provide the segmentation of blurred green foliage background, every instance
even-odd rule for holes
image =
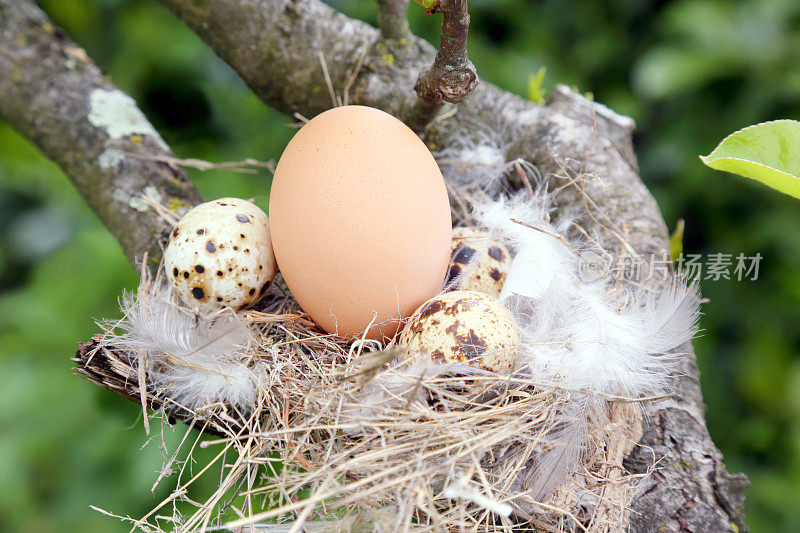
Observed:
[[[569,84],[637,121],[636,145],[644,179],[658,199],[670,228],[681,218],[686,219],[685,253],[763,254],[758,281],[705,281],[704,334],[696,343],[710,430],[731,471],[744,471],[751,477],[747,521],[754,531],[795,531],[800,519],[800,297],[800,203],[757,184],[703,168],[696,155],[708,153],[726,134],[752,123],[779,118],[800,118],[800,2],[793,0],[608,0],[471,0],[470,54],[483,79],[525,96],[530,76],[546,66],[545,90],[557,83]],[[163,488],[149,494],[162,460],[157,441],[146,446],[137,407],[71,375],[69,358],[77,343],[97,332],[92,319],[117,316],[116,298],[123,289],[134,289],[137,279],[121,251],[58,168],[0,120],[0,488],[0,531],[112,531],[125,527],[89,509],[90,504],[138,518],[165,496]],[[39,5],[94,58],[117,84],[134,96],[178,156],[211,160],[276,159],[292,134],[290,119],[263,106],[228,67],[155,0],[41,0]],[[228,196],[253,197],[264,207],[270,175],[190,171],[205,198]],[[411,29],[438,44],[438,20],[412,4]],[[371,0],[340,0],[330,2],[349,14],[375,24],[376,8]],[[167,430],[166,441],[174,444],[184,430]]]

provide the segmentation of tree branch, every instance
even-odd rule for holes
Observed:
[[[36,5],[28,1],[0,0],[0,115],[27,137],[46,155],[61,167],[121,245],[131,264],[138,268],[137,260],[147,251],[153,265],[157,264],[161,257],[160,238],[171,229],[141,198],[148,197],[180,213],[202,199],[182,169],[158,162],[127,156],[131,153],[153,156],[172,156],[170,150],[130,97],[111,83],[80,47],[69,40]]]
[[[400,40],[409,35],[409,28],[406,16],[409,4],[409,0],[376,0],[379,8],[378,17],[378,24],[383,40]]]
[[[443,13],[440,46],[432,66],[421,73],[414,87],[419,97],[413,119],[413,126],[423,126],[429,122],[443,102],[459,103],[466,99],[474,90],[478,80],[476,69],[467,56],[467,41],[470,18],[467,7],[467,0],[440,0],[428,13]]]
[[[91,96],[98,88],[121,95],[92,64],[80,61],[34,5],[26,2],[0,0],[0,111],[67,171],[131,256],[151,247],[160,227],[154,215],[130,207],[149,183],[167,200],[191,203],[199,198],[184,176],[160,164],[125,157],[116,165],[107,150],[169,153],[156,133],[140,125],[144,131],[121,136],[116,124],[105,124],[107,114],[91,112]],[[425,41],[413,37],[387,51],[377,30],[341,15],[319,0],[206,0],[162,0],[228,62],[266,103],[289,114],[298,112],[310,117],[330,107],[317,54],[324,53],[334,88],[353,87],[352,102],[381,108],[407,121],[413,116],[416,100],[413,88],[420,72],[434,60],[434,49]],[[546,173],[588,175],[584,190],[596,203],[601,223],[595,227],[607,246],[619,244],[600,213],[608,214],[616,225],[625,228],[627,240],[642,257],[667,254],[667,230],[654,200],[640,180],[631,145],[631,121],[560,87],[546,106],[538,106],[485,83],[450,116],[425,129],[425,140],[435,148],[462,146],[479,131],[495,131],[507,160],[522,156]],[[744,476],[729,476],[706,429],[694,355],[690,352],[675,388],[680,400],[644,406],[649,424],[641,445],[629,458],[629,466],[636,471],[657,458],[661,467],[647,482],[644,492],[635,500],[632,524],[634,531],[722,531],[743,530]],[[559,193],[560,206],[583,205],[585,196],[568,186]],[[365,43],[371,47],[355,83],[349,84]]]

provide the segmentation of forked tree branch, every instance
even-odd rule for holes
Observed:
[[[421,74],[415,87],[420,98],[431,102],[440,103],[444,101],[451,103],[460,103],[472,93],[477,83],[477,72],[467,54],[467,42],[470,19],[467,7],[467,0],[440,0],[436,6],[429,11],[433,13],[442,13],[443,17],[440,46],[432,67]]]
[[[110,82],[80,47],[69,40],[34,3],[24,0],[0,0],[0,115],[34,143],[43,153],[61,167],[121,245],[131,264],[138,268],[143,254],[147,252],[152,264],[157,264],[161,256],[160,240],[170,229],[148,204],[148,199],[169,207],[179,214],[202,199],[183,170],[152,159],[172,156],[170,150],[130,97]],[[151,160],[136,158],[134,154],[146,154]]]
[[[470,21],[466,0],[440,0],[427,13],[442,13],[443,17],[440,46],[432,66],[421,73],[414,87],[419,97],[418,107],[420,114],[414,119],[419,121],[427,115],[432,118],[437,107],[446,102],[457,104],[466,99],[474,90],[478,80],[476,69],[467,56],[467,40]]]

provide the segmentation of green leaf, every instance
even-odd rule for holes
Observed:
[[[546,67],[542,66],[538,70],[536,74],[530,74],[527,87],[527,96],[529,100],[539,104],[543,104],[546,91],[543,87],[543,84],[546,73]]]
[[[729,135],[707,156],[699,156],[703,163],[712,168],[733,173],[759,181],[783,193],[800,199],[800,122],[792,120],[778,120],[748,127]]]
[[[679,219],[677,222],[676,227],[669,240],[670,244],[670,254],[673,261],[677,261],[683,251],[683,240],[685,224],[684,219]]]

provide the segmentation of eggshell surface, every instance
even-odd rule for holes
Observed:
[[[395,336],[403,318],[441,289],[449,259],[452,226],[447,191],[440,171],[430,151],[411,129],[387,113],[364,106],[343,106],[324,112],[303,126],[290,142],[280,159],[272,183],[269,208],[273,246],[280,270],[290,290],[304,311],[326,331],[347,337],[360,336],[369,325],[367,338],[384,340]]]
[[[485,293],[495,297],[499,296],[506,278],[510,262],[510,254],[508,250],[503,244],[489,240],[486,232],[472,228],[461,227],[453,229],[452,248],[452,257],[448,273],[448,283],[455,283],[454,288],[464,290],[473,290]]]
[[[410,354],[425,353],[434,363],[466,363],[501,374],[509,373],[514,369],[516,354],[521,338],[512,314],[500,301],[484,293],[467,290],[458,290],[438,295],[421,306],[409,319],[400,336],[400,344],[406,345]]]
[[[276,273],[277,265],[272,250],[268,217],[262,210],[248,201],[236,198],[222,198],[199,205],[187,212],[172,231],[164,255],[164,269],[172,288],[185,305],[203,312],[210,312],[226,306],[236,309],[253,305],[264,295]]]

